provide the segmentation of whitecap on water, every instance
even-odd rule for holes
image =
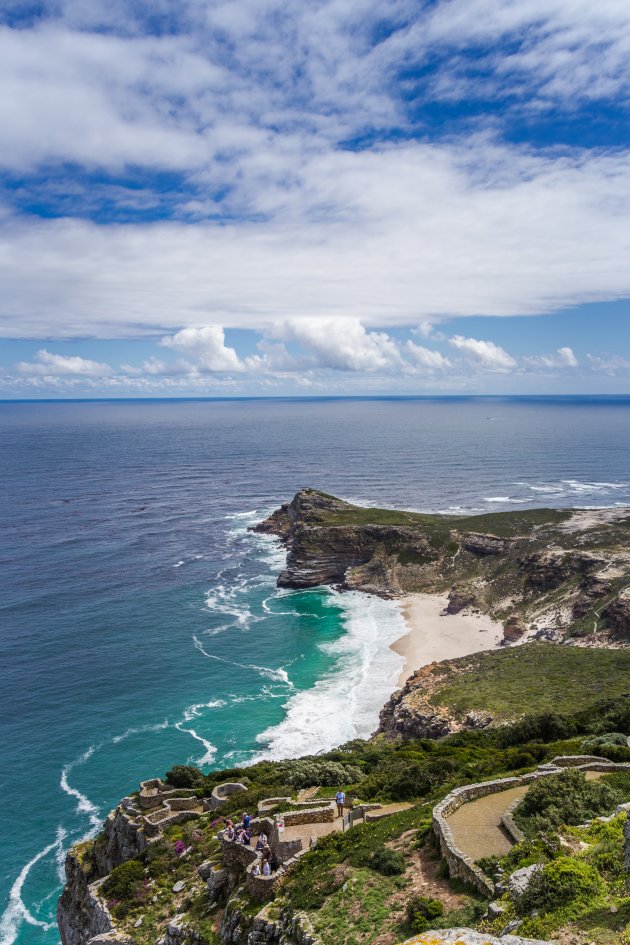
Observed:
[[[286,717],[281,723],[266,730],[256,737],[261,749],[254,759],[295,757],[325,751],[356,737],[367,737],[377,727],[379,711],[393,690],[405,660],[390,649],[390,644],[405,634],[407,629],[398,603],[354,592],[343,594],[330,591],[329,602],[343,611],[344,635],[338,640],[325,646],[326,651],[337,658],[336,666],[318,680],[311,689],[295,693],[286,702]]]
[[[54,922],[47,923],[33,916],[24,902],[22,895],[24,884],[33,866],[53,852],[56,852],[63,848],[63,842],[66,836],[66,832],[62,827],[58,827],[55,840],[45,847],[23,866],[10,889],[8,905],[0,918],[0,945],[10,945],[17,940],[20,927],[24,921],[30,925],[38,927],[48,931],[54,927]]]

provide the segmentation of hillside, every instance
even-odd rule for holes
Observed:
[[[571,833],[558,818],[577,824],[580,818],[614,812],[615,805],[630,798],[630,752],[614,734],[603,740],[602,733],[630,731],[630,698],[593,703],[589,709],[564,715],[528,716],[516,725],[476,732],[461,732],[441,740],[355,741],[323,756],[254,765],[205,775],[190,766],[175,766],[163,782],[156,778],[122,801],[109,817],[102,833],[72,849],[66,865],[68,881],[57,912],[64,945],[260,945],[396,945],[429,928],[432,945],[454,940],[464,944],[518,945],[507,933],[582,945],[620,945],[620,933],[630,921],[630,899],[624,887],[623,817],[607,828],[590,828]],[[504,883],[498,881],[493,895],[500,898],[489,908],[490,893],[466,883],[435,841],[435,811],[463,786],[475,791],[474,782],[521,783],[525,771],[546,779],[551,772],[536,766],[592,748],[594,739],[603,758],[614,758],[617,770],[599,764],[601,788],[585,788],[577,772],[554,788],[556,774],[520,818],[547,816],[550,826],[542,841],[523,841],[505,855],[484,860],[474,869],[498,878],[532,862],[547,867],[551,882],[559,869],[577,879],[548,902],[546,886],[530,892],[526,912]],[[227,819],[258,811],[254,831],[267,831],[282,865],[269,877],[252,875],[257,851],[225,837]],[[349,814],[343,823],[335,819],[331,798],[339,788],[345,788]],[[548,804],[560,793],[565,804],[560,813]],[[220,793],[226,781],[237,794]]]
[[[534,637],[557,642],[570,638],[589,645],[627,645],[630,641],[630,509],[592,511],[537,509],[463,517],[421,514],[413,512],[360,507],[313,489],[304,489],[254,529],[279,537],[287,547],[287,566],[278,579],[279,586],[298,588],[328,584],[395,598],[412,592],[449,593],[449,612],[471,607],[489,614],[504,624],[507,643]]]
[[[441,737],[464,728],[480,728],[516,720],[532,712],[574,713],[586,709],[605,696],[611,699],[630,695],[630,649],[585,648],[532,641],[517,647],[484,652],[454,660],[431,664],[418,670],[408,679],[403,688],[392,695],[381,712],[379,731],[386,734],[419,737]]]

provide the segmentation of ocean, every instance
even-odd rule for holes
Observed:
[[[1,528],[0,663],[0,782],[1,786],[0,945],[52,945],[59,940],[54,918],[65,852],[74,841],[96,832],[109,809],[142,779],[164,773],[172,763],[196,762],[207,770],[266,757],[276,758],[318,752],[374,730],[380,707],[394,687],[402,661],[388,646],[405,631],[397,603],[324,589],[301,592],[278,591],[274,582],[285,557],[273,539],[248,533],[248,527],[306,485],[358,502],[435,512],[493,511],[542,505],[592,507],[630,505],[630,398],[426,398],[414,399],[204,400],[0,403]]]

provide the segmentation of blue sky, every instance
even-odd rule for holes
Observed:
[[[518,4],[501,0],[232,0],[228,2],[80,0],[29,3],[7,0],[0,15],[0,278],[0,397],[438,393],[627,393],[630,374],[630,8],[624,0],[523,0]]]

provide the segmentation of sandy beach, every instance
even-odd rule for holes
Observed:
[[[448,603],[447,595],[417,594],[407,596],[402,603],[402,611],[409,629],[408,633],[390,646],[395,652],[405,657],[406,661],[397,684],[401,687],[409,676],[417,669],[432,662],[464,656],[475,652],[494,648],[503,637],[503,626],[485,614],[465,612],[442,615]]]

